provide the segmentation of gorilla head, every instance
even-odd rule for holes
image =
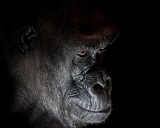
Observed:
[[[103,122],[107,118],[111,111],[111,78],[108,72],[105,70],[104,59],[107,46],[113,42],[118,37],[118,30],[108,19],[104,10],[98,5],[87,3],[83,1],[80,3],[73,2],[69,6],[69,2],[65,2],[60,7],[58,2],[54,9],[50,6],[44,6],[38,14],[32,19],[27,19],[24,24],[22,18],[20,18],[15,26],[14,33],[6,44],[6,54],[10,73],[15,83],[13,102],[12,107],[13,113],[24,113],[26,119],[32,127],[43,128],[57,128],[61,127],[72,128],[83,126],[87,124],[91,124]],[[58,6],[57,11],[55,8]],[[33,21],[28,23],[31,20]],[[23,17],[25,17],[24,13]]]

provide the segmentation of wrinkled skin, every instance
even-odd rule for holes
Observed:
[[[21,27],[21,26],[16,27],[16,34],[12,40],[6,43],[6,54],[9,67],[10,73],[15,82],[15,90],[13,100],[14,101],[12,106],[13,114],[20,113],[25,113],[26,119],[29,123],[30,126],[37,128],[74,128],[91,124],[104,122],[111,112],[112,107],[111,102],[111,91],[112,87],[111,82],[111,77],[104,67],[104,59],[107,46],[114,42],[118,35],[118,30],[113,24],[109,22],[104,13],[98,6],[94,6],[91,10],[85,13],[83,9],[78,8],[73,4],[75,8],[71,8],[71,10],[65,8],[69,3],[65,2],[66,6],[62,6],[65,13],[65,15],[60,17],[61,20],[55,18],[55,10],[45,8],[35,19],[33,24],[26,25]]]

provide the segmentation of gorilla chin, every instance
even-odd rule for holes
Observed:
[[[72,107],[71,113],[72,113],[71,115],[73,119],[80,120],[81,122],[88,123],[93,123],[91,124],[96,123],[100,123],[104,122],[109,115],[110,115],[111,111],[111,106],[107,106],[109,107],[104,110],[100,111],[90,111],[81,107],[77,105],[75,105],[73,110],[73,108]]]

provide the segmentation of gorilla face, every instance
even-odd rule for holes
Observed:
[[[74,55],[73,59],[71,63],[71,82],[67,88],[65,92],[65,104],[69,110],[73,119],[75,119],[74,118],[83,122],[90,123],[98,123],[104,121],[105,119],[109,114],[111,110],[111,101],[110,97],[111,93],[111,77],[106,72],[104,68],[102,67],[100,58],[101,59],[103,59],[103,55],[105,51],[107,46],[107,42],[101,42],[95,47],[86,47],[85,45],[85,48],[81,47],[81,48],[74,51]]]
[[[100,26],[101,21],[99,20],[100,23],[89,22],[88,19],[79,20],[79,17],[71,20],[65,20],[58,22],[54,19],[52,13],[48,12],[43,12],[36,20],[35,26],[26,26],[18,31],[18,35],[13,38],[13,43],[8,43],[6,47],[7,49],[6,55],[11,75],[15,82],[15,89],[12,108],[15,113],[19,112],[26,113],[25,115],[29,123],[35,127],[42,128],[50,128],[69,127],[73,128],[90,123],[99,123],[104,121],[109,115],[111,111],[111,78],[108,72],[106,71],[104,63],[107,46],[113,42],[118,37],[118,31],[116,27],[110,23],[106,24],[102,23]],[[95,14],[100,14],[103,18],[103,15],[99,10]]]

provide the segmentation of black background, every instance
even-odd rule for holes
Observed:
[[[160,51],[159,40],[159,36],[158,19],[159,15],[157,6],[158,4],[153,1],[149,1],[127,0],[114,0],[115,8],[115,20],[120,30],[120,36],[109,48],[109,54],[107,59],[113,81],[113,89],[112,94],[113,106],[113,110],[111,114],[105,123],[94,126],[87,126],[90,128],[102,127],[111,128],[121,127],[125,128],[136,127],[144,127],[148,126],[153,127],[158,127],[158,112],[159,96],[158,98],[159,91],[158,87],[160,86],[160,64],[159,59]],[[9,92],[7,87],[8,85],[7,74],[5,68],[6,65],[3,62],[3,54],[1,54],[2,61],[1,66],[1,84],[0,95],[2,99],[1,102],[2,109],[0,111],[5,114],[5,106],[7,101],[8,101],[7,97]],[[17,3],[6,1],[5,4],[0,3],[1,12],[1,16],[9,17],[13,14],[8,12],[6,16],[6,11],[11,11],[12,13],[13,6],[20,7],[17,2]],[[1,17],[0,21],[1,23],[3,20]],[[24,2],[19,3],[20,4]],[[2,46],[1,49],[2,52]]]
[[[160,86],[160,66],[159,68],[160,63],[159,61],[160,55],[158,33],[157,34],[158,26],[158,9],[154,1],[146,2],[147,1],[129,0],[130,1],[125,0],[119,1],[117,0],[116,3],[119,8],[119,14],[117,11],[117,21],[121,32],[120,36],[116,42],[110,47],[110,58],[109,56],[111,73],[113,81],[113,89],[112,93],[113,105],[113,110],[111,115],[105,124],[99,125],[97,127],[115,128],[120,127],[127,128],[134,127],[158,127],[158,118],[159,112],[158,108],[159,96],[159,91],[158,87]]]

